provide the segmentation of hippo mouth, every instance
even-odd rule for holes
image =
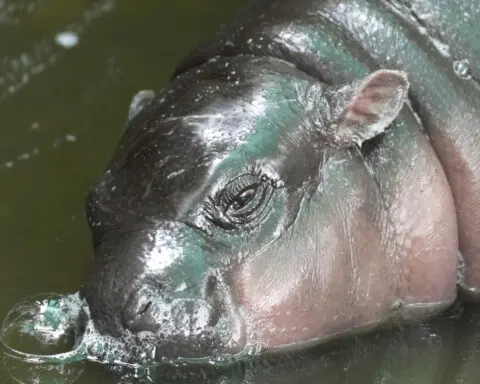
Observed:
[[[128,333],[119,337],[100,333],[90,315],[90,311],[85,299],[78,292],[69,295],[43,294],[29,297],[15,305],[6,317],[0,330],[0,340],[6,356],[31,364],[70,364],[85,360],[129,367],[155,366],[161,364],[215,364],[219,365],[232,363],[250,352],[246,352],[245,322],[241,316],[232,313],[218,318],[211,324],[205,323],[202,329],[194,329],[188,326],[191,319],[178,317],[178,324],[168,324],[162,331],[172,332],[182,326],[181,331],[171,336],[166,335],[162,332],[154,332]],[[174,310],[180,311],[182,307],[191,306],[193,303],[175,303]],[[197,303],[197,314],[202,312],[201,305]],[[194,351],[194,354],[183,354],[185,350]],[[183,350],[182,345],[189,346]]]

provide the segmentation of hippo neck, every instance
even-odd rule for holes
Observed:
[[[352,36],[347,19],[352,17],[344,13],[346,7],[354,5],[356,1],[344,1],[302,0],[296,1],[294,11],[288,0],[259,0],[247,9],[226,29],[220,32],[214,42],[199,47],[186,57],[176,68],[173,77],[202,64],[218,56],[229,57],[249,55],[257,57],[266,56],[283,60],[295,65],[301,71],[328,84],[339,84],[352,81],[379,68],[379,61],[359,40],[359,36]],[[386,13],[404,12],[405,20],[408,15],[408,9],[394,7],[382,2],[375,2],[377,7]],[[354,16],[362,18],[361,11]],[[394,43],[385,41],[386,45]]]

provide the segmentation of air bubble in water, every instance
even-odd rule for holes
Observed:
[[[4,348],[3,363],[5,369],[15,381],[23,383],[58,382],[59,376],[64,383],[70,383],[76,380],[84,369],[84,359],[81,349],[72,350],[77,330],[77,322],[81,307],[79,298],[77,294],[67,295],[43,294],[30,297],[17,304],[7,315],[0,330],[0,341]]]
[[[51,354],[69,351],[73,345],[73,336],[80,309],[79,300],[76,295],[69,296],[53,295],[37,295],[37,296],[29,298],[18,304],[7,316],[1,330],[1,338],[4,343],[9,346],[23,351],[29,353]]]

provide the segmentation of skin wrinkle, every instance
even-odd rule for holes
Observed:
[[[313,223],[314,233],[313,238],[315,255],[321,255],[321,248],[319,245],[319,240],[317,236],[315,234],[319,233],[319,224],[318,222],[314,220]],[[323,279],[324,274],[320,273],[320,269],[318,265],[318,263],[316,263],[313,269],[314,277],[313,275],[313,280],[316,281],[321,281],[323,284],[320,285],[325,285],[325,281]],[[310,203],[308,206],[310,210]]]
[[[381,189],[376,175],[369,172],[371,177],[375,183],[379,195],[383,204],[381,205],[385,206],[385,198]],[[370,269],[366,283],[367,288],[366,293],[367,298],[371,297],[370,296],[370,292],[373,269],[372,262],[367,264],[370,265]],[[368,170],[368,165],[366,164],[365,159],[359,147],[354,147],[354,150],[358,156],[361,160],[364,167]],[[385,237],[381,235],[381,240],[380,249],[387,249],[383,243]]]
[[[437,143],[436,147],[443,148],[445,152],[441,153],[445,156],[451,155],[452,160],[448,162],[451,171],[450,174],[450,182],[455,182],[457,178],[470,180],[473,178],[467,167],[463,164],[463,159],[456,157],[450,153],[455,145],[451,143],[451,139],[443,136],[442,134],[432,140]],[[466,266],[463,277],[463,281],[462,283],[467,290],[476,289],[476,283],[475,283],[480,275],[480,266],[477,266],[472,258],[465,257],[464,260]],[[480,244],[475,244],[473,237],[468,229],[462,227],[463,222],[458,221],[459,231],[459,246],[460,252],[464,251],[464,247],[470,250],[469,248],[480,248]],[[472,214],[471,210],[463,211],[460,205],[458,214],[469,216]],[[468,191],[466,195],[474,195],[468,185],[463,188]],[[477,197],[477,207],[480,207],[479,198]],[[480,219],[477,219],[478,222],[476,228],[479,228],[480,223]],[[470,217],[470,222],[474,221]]]
[[[357,292],[356,287],[357,280],[356,275],[356,269],[354,259],[354,246],[352,242],[353,238],[350,231],[350,224],[347,219],[343,214],[346,210],[352,210],[350,206],[347,209],[347,204],[336,199],[335,200],[331,199],[336,203],[331,206],[336,211],[336,215],[341,226],[344,237],[348,243],[349,254],[350,264],[350,281],[351,279],[350,288],[351,290],[350,295],[352,302],[349,304],[353,307],[355,304],[355,300]],[[344,207],[345,211],[342,209]]]
[[[403,237],[407,239],[411,237],[411,244],[410,249],[412,250],[409,257],[414,263],[416,255],[420,252],[423,252],[422,259],[429,256],[428,255],[430,247],[430,243],[432,240],[432,236],[426,236],[417,246],[417,239],[421,239],[423,235],[423,231],[419,236],[411,234],[399,232],[396,236],[399,240],[400,247],[398,252],[407,252],[407,248],[404,247],[401,242]],[[399,173],[395,180],[395,183],[401,183],[401,176],[407,179],[416,180],[420,183],[420,190],[424,190],[426,187],[425,194],[429,191],[428,187],[432,181],[431,177],[428,178],[428,184],[422,186],[424,182],[424,178],[423,174],[417,175],[415,169],[424,169],[424,172],[428,172],[429,166],[424,157],[415,156],[412,162],[416,168],[406,168],[410,174],[404,173],[403,176]],[[416,221],[413,225],[417,228],[426,226],[428,227],[432,225],[432,222],[442,223],[443,219],[438,215],[438,213],[432,205],[432,208],[424,213],[423,217],[431,217],[434,215],[433,221],[422,224]],[[421,280],[419,277],[423,270],[422,264],[413,264],[406,275],[412,277],[418,275],[417,280]],[[408,201],[411,201],[413,205],[418,204],[415,199],[413,202],[411,199],[407,198],[403,204],[408,204]],[[415,147],[415,154],[421,154],[423,150],[419,147]],[[438,174],[438,170],[433,169],[432,175]],[[409,187],[406,192],[408,196],[411,192],[411,190]],[[423,196],[418,194],[413,197],[416,199]],[[444,231],[445,225],[441,224],[441,231]],[[389,208],[392,209],[397,205],[394,205]],[[395,215],[395,210],[390,211]],[[412,228],[418,233],[418,229]],[[441,238],[437,238],[437,241],[441,241]],[[432,268],[430,275],[434,272]],[[410,279],[406,281],[410,284]],[[429,284],[426,280],[424,284]],[[436,232],[433,228],[431,231]],[[443,249],[447,249],[446,247],[442,247]],[[433,154],[433,151],[429,152]],[[451,249],[447,250],[451,252]]]

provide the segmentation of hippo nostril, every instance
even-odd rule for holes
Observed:
[[[205,295],[207,298],[212,297],[214,296],[217,290],[218,281],[216,277],[212,275],[208,277],[205,287]]]
[[[152,295],[144,292],[135,292],[127,302],[123,312],[122,318],[124,327],[133,330],[146,325],[150,323],[149,318],[150,313],[154,305],[154,300],[152,299]]]
[[[137,314],[136,316],[139,317],[143,316],[151,307],[153,302],[151,301],[149,301],[141,305],[138,309]]]

